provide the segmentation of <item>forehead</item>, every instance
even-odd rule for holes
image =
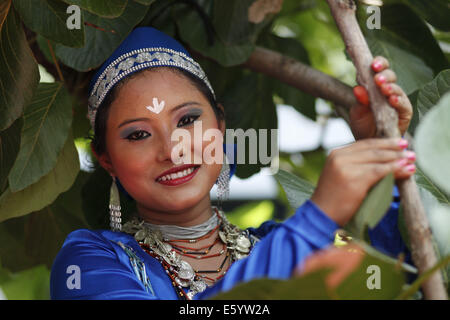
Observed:
[[[165,109],[160,113],[155,116],[159,116],[166,110],[188,101],[194,101],[203,105],[208,102],[201,92],[192,84],[190,80],[181,74],[164,68],[158,68],[154,70],[146,70],[138,74],[125,82],[117,91],[109,113],[110,117],[119,121],[124,117],[140,115],[153,116],[145,107],[153,104],[153,99],[156,98],[160,101],[164,101]]]

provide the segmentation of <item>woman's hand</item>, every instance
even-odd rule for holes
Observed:
[[[393,173],[396,179],[408,178],[415,173],[415,152],[404,150],[407,146],[407,140],[396,138],[372,138],[358,141],[352,144],[332,151],[327,158],[325,165],[311,200],[334,221],[341,226],[345,225],[357,211],[370,188],[389,173]]]
[[[390,69],[387,59],[381,56],[374,58],[372,65],[372,69],[376,73],[374,77],[376,83],[382,94],[387,97],[390,105],[397,111],[399,120],[398,124],[402,137],[409,126],[413,113],[412,105],[404,91],[396,84],[396,74]],[[376,131],[376,125],[374,117],[369,104],[369,98],[366,89],[361,86],[357,86],[353,89],[356,99],[360,103],[350,109],[350,125],[356,140],[375,137]]]

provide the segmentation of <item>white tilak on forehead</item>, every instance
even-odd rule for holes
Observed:
[[[158,98],[154,97],[153,100],[153,105],[151,106],[146,106],[147,109],[157,114],[159,114],[163,109],[165,105],[165,101],[163,100],[160,102],[158,102]]]

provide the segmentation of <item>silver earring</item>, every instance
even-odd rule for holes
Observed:
[[[224,153],[224,159],[220,174],[217,180],[217,198],[220,206],[223,201],[228,199],[229,195],[229,191],[230,171],[230,167],[227,161],[226,155]]]
[[[121,220],[121,216],[120,197],[116,182],[116,178],[113,176],[113,180],[110,191],[110,200],[109,204],[110,216],[110,226],[112,231],[121,231],[122,227]]]

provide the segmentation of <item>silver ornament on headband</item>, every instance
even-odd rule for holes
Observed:
[[[95,126],[95,117],[98,108],[114,85],[131,73],[148,68],[164,66],[175,67],[183,69],[200,78],[207,86],[215,98],[215,94],[205,74],[200,65],[184,53],[170,49],[161,47],[154,47],[150,48],[145,48],[134,50],[120,56],[108,65],[98,78],[94,85],[91,93],[89,99],[87,116],[91,123],[93,130]]]

